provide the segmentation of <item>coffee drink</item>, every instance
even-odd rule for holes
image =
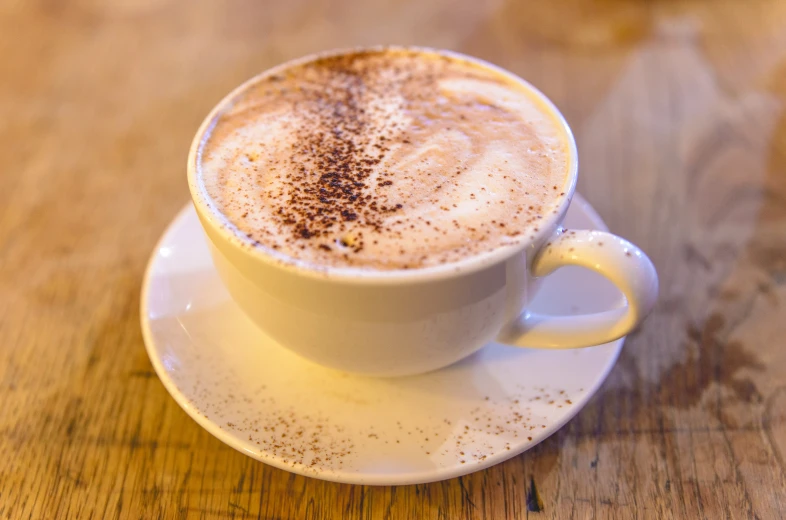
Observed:
[[[569,140],[560,121],[521,81],[484,64],[448,54],[416,49],[383,48],[316,57],[268,72],[245,85],[221,109],[200,142],[197,157],[197,177],[212,208],[225,219],[227,226],[250,247],[260,247],[279,259],[318,269],[350,268],[369,270],[415,269],[451,263],[529,239],[543,217],[553,211],[569,190]]]

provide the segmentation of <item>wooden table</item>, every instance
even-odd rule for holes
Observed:
[[[786,76],[786,4],[783,0],[645,1],[628,0],[537,2],[452,0],[391,2],[193,2],[169,0],[6,0],[0,3],[0,512],[2,518],[523,518],[782,518],[786,513]],[[184,167],[189,141],[208,109],[234,85],[275,63],[320,49],[380,42],[421,44],[451,48],[489,59],[531,80],[559,105],[576,132],[582,163],[580,189],[614,230],[649,252],[661,275],[661,299],[645,325],[628,339],[623,354],[601,391],[569,425],[534,449],[486,471],[440,483],[392,488],[339,485],[293,475],[264,465],[226,447],[193,422],[174,402],[153,372],[142,342],[138,313],[142,273],[154,243],[171,218],[188,200]]]

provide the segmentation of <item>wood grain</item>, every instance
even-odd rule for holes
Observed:
[[[577,0],[529,3],[511,1],[288,2],[140,0],[0,0],[0,299],[0,518],[386,518],[620,518],[782,518],[786,509],[786,68],[786,4],[782,0],[690,1]],[[483,472],[440,483],[392,488],[339,485],[296,476],[261,464],[221,444],[189,419],[163,389],[146,356],[139,327],[139,292],[144,266],[154,243],[175,212],[188,200],[183,163],[191,137],[203,116],[222,95],[245,78],[283,60],[326,48],[373,43],[412,43],[448,47],[489,59],[530,79],[559,105],[576,132],[582,163],[580,189],[615,230],[650,253],[661,274],[662,294],[654,314],[629,340],[611,376],[591,404],[557,434],[529,452]]]

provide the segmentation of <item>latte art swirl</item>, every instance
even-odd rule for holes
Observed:
[[[214,205],[241,238],[256,247],[272,249],[296,262],[317,267],[346,267],[381,270],[418,268],[450,263],[521,240],[537,229],[539,219],[564,196],[568,165],[567,139],[560,125],[518,82],[479,64],[439,54],[412,50],[375,50],[318,58],[258,79],[244,89],[216,119],[201,145],[198,175]]]

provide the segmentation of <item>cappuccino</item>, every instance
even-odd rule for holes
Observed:
[[[196,169],[198,179],[214,210],[225,219],[226,226],[251,247],[263,248],[288,261],[316,269],[353,268],[372,270],[414,269],[452,263],[520,241],[525,242],[568,191],[570,142],[560,121],[524,83],[481,63],[432,51],[408,49],[376,49],[321,56],[261,75],[238,90],[211,123],[198,148]]]

